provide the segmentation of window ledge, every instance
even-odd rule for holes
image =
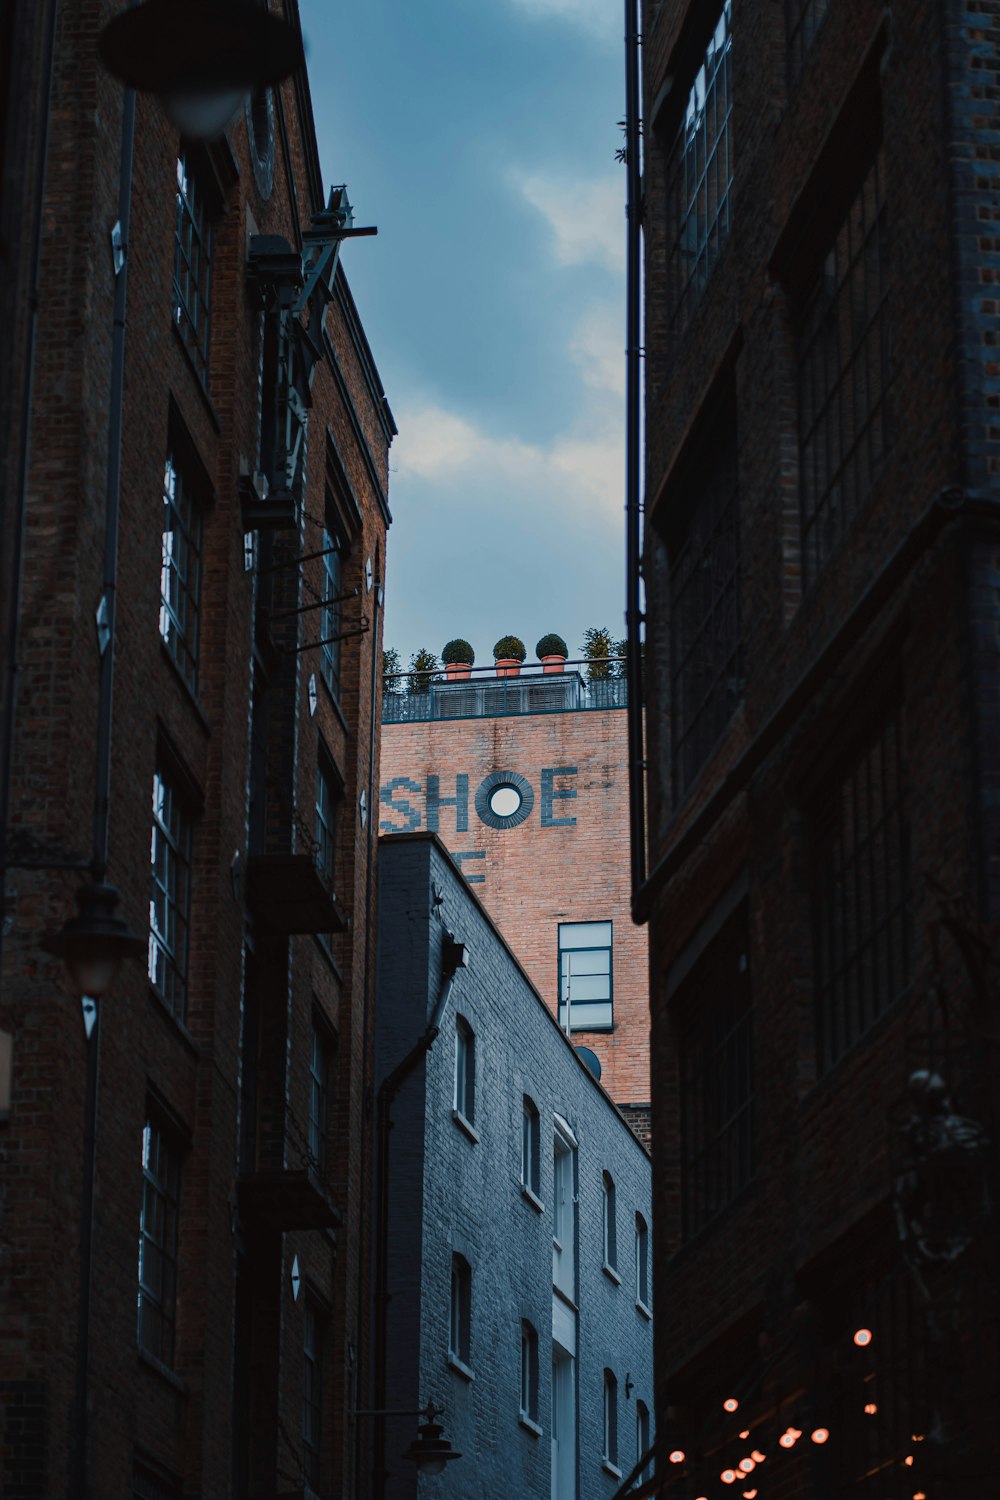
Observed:
[[[538,1423],[528,1416],[524,1411],[519,1412],[519,1424],[534,1436],[539,1437],[543,1435],[543,1429]]]
[[[473,1370],[450,1350],[447,1357],[448,1366],[465,1379],[471,1382],[475,1380],[475,1375]]]
[[[140,1363],[146,1365],[180,1394],[185,1396],[189,1396],[189,1388],[187,1382],[172,1369],[158,1358],[145,1349],[142,1345],[138,1345],[138,1355]]]
[[[616,1269],[607,1262],[603,1262],[602,1269],[605,1275],[617,1286],[622,1286],[622,1278]]]
[[[452,1118],[455,1123],[469,1139],[474,1144],[478,1144],[480,1139],[478,1133],[473,1125],[462,1112],[455,1108],[452,1108]]]
[[[539,1213],[543,1213],[545,1205],[529,1186],[521,1184],[521,1193],[525,1200]]]
[[[652,1321],[652,1314],[651,1310],[641,1299],[637,1299],[635,1305],[638,1312],[648,1321]]]
[[[620,1480],[622,1477],[622,1470],[615,1464],[605,1457],[602,1457],[601,1464],[602,1470],[607,1473]]]
[[[149,980],[148,987],[150,996],[167,1019],[177,1031],[181,1039],[196,1057],[201,1056],[201,1050],[199,1045],[184,1022],[175,1013],[157,985]]]
[[[553,1281],[553,1292],[559,1299],[575,1313],[579,1313],[579,1308],[577,1302],[557,1284]]]
[[[341,705],[339,693],[332,690],[320,668],[319,679],[322,683],[328,700],[345,733],[350,735],[350,728],[345,714]]]

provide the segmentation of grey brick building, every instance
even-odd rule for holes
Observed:
[[[376,1126],[380,1216],[376,1232],[375,1407],[406,1411],[432,1403],[444,1409],[445,1435],[463,1456],[433,1480],[419,1477],[403,1456],[416,1424],[410,1416],[389,1417],[374,1431],[376,1476],[384,1446],[385,1496],[392,1500],[432,1493],[453,1500],[500,1500],[511,1496],[590,1500],[614,1495],[649,1444],[652,1397],[650,1160],[618,1111],[564,1035],[435,834],[410,834],[383,839],[380,844]]]

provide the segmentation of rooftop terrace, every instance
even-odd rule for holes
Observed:
[[[443,674],[434,674],[423,691],[411,691],[412,672],[386,678],[387,689],[383,698],[383,724],[601,710],[627,708],[627,683],[624,676],[609,676],[588,682],[579,668],[594,670],[594,663],[568,662],[564,671],[545,670],[541,665],[523,667],[517,676],[499,674],[493,669],[473,669],[463,677],[446,680]],[[606,671],[624,672],[624,659],[608,659]],[[597,669],[606,669],[602,661]]]

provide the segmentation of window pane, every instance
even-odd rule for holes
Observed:
[[[559,949],[610,948],[612,941],[612,924],[609,920],[585,923],[559,924]]]
[[[176,1295],[177,1222],[180,1168],[179,1155],[157,1122],[149,1119],[144,1129],[141,1160],[143,1175],[138,1260],[138,1339],[141,1346],[166,1364],[173,1362]]]

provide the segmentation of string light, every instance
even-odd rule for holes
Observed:
[[[730,1413],[734,1412],[738,1409],[739,1403],[736,1397],[728,1397],[723,1403],[724,1410]]]
[[[864,1407],[864,1413],[867,1415],[877,1415],[878,1407],[876,1403],[867,1403]]]
[[[745,1474],[750,1474],[756,1466],[755,1461],[751,1458],[747,1457],[740,1460],[739,1465],[740,1470]]]
[[[669,1455],[669,1460],[671,1463],[678,1464],[683,1463],[685,1459],[685,1453],[681,1450],[674,1450]]]
[[[754,1500],[758,1493],[757,1488],[742,1491],[743,1500]]]
[[[926,1500],[926,1496],[924,1492],[915,1492],[911,1500]]]
[[[913,1455],[907,1455],[903,1461],[904,1465],[908,1467],[912,1467],[914,1463],[914,1459]]]
[[[760,1464],[765,1461],[766,1455],[760,1450],[755,1448],[755,1449],[751,1451],[751,1456],[756,1463]]]
[[[726,1469],[721,1472],[720,1477],[721,1481],[728,1485],[732,1484],[736,1481],[737,1477],[736,1471],[732,1469]]]
[[[828,1440],[830,1435],[828,1429],[820,1427],[811,1432],[811,1441],[818,1445],[825,1444]]]
[[[747,1439],[749,1436],[749,1428],[740,1432],[739,1435],[741,1439]]]
[[[798,1439],[802,1434],[801,1430],[793,1428],[791,1425],[779,1439],[779,1445],[784,1448],[789,1449],[793,1447]]]
[[[860,1328],[854,1333],[853,1340],[854,1344],[859,1347],[866,1347],[871,1344],[873,1337],[872,1331],[867,1328]]]

